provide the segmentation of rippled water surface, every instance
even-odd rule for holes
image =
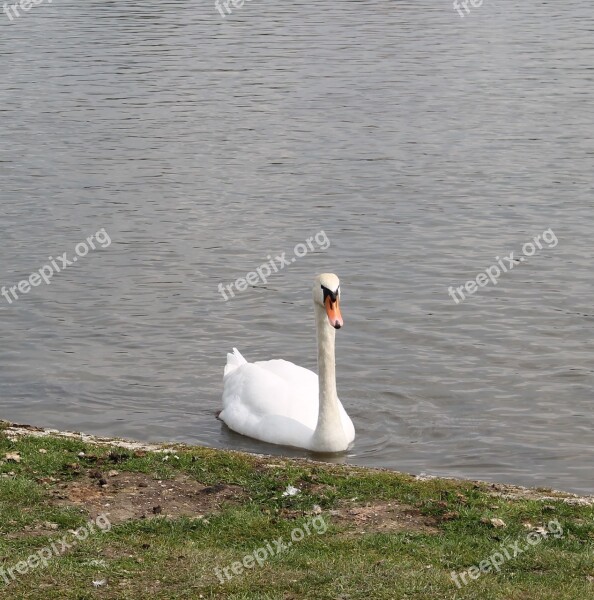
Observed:
[[[216,419],[226,352],[236,345],[251,361],[281,357],[315,369],[315,338],[310,289],[314,274],[331,269],[341,275],[345,328],[337,334],[338,391],[357,428],[357,441],[345,460],[358,464],[594,492],[594,326],[592,253],[594,145],[594,9],[590,0],[562,2],[489,0],[461,19],[449,0],[316,2],[252,0],[223,19],[210,1],[162,0],[127,2],[57,0],[36,6],[12,22],[0,12],[0,285],[13,285],[103,227],[113,240],[11,304],[0,296],[0,416],[10,420],[147,440],[172,440],[273,453],[286,451],[233,434]],[[271,278],[225,302],[216,287],[241,276],[323,230],[332,245],[310,252]],[[448,286],[459,286],[511,252],[520,257],[523,244],[550,227],[558,240],[457,305],[448,294]]]

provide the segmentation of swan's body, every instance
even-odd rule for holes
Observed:
[[[241,434],[274,444],[298,447],[318,452],[338,452],[346,450],[355,438],[355,429],[336,394],[334,343],[335,329],[343,326],[338,304],[339,292],[338,278],[330,273],[317,277],[314,293],[318,339],[318,364],[320,377],[311,371],[284,360],[274,360],[248,363],[235,348],[228,358],[224,373],[223,408],[219,416],[231,429]]]
[[[313,435],[318,421],[319,403],[319,391],[318,376],[312,371],[285,360],[273,360],[248,363],[235,348],[234,353],[228,355],[228,362],[225,368],[223,402],[224,409],[219,416],[233,431],[270,443],[316,450],[313,444]],[[341,424],[346,435],[340,450],[345,450],[354,438],[354,425],[337,398]],[[323,451],[340,451],[338,450],[319,450]]]

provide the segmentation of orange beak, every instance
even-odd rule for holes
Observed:
[[[344,322],[340,310],[338,297],[334,303],[328,295],[325,300],[325,306],[328,318],[330,323],[335,329],[339,329],[343,326]]]

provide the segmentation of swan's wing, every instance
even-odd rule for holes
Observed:
[[[223,410],[219,416],[230,428],[243,434],[262,439],[263,419],[266,418],[269,424],[272,417],[286,419],[294,422],[293,427],[300,424],[299,430],[306,428],[312,433],[317,421],[318,403],[317,374],[283,360],[274,360],[255,363],[245,363],[235,368],[224,377]],[[305,430],[298,434],[300,442]],[[288,433],[288,427],[283,427],[284,434]],[[287,440],[274,442],[288,444]]]
[[[319,390],[318,375],[312,371],[285,360],[272,360],[254,363],[281,377],[296,392],[292,408],[297,410],[289,410],[288,414],[301,421],[306,409],[308,413],[308,426],[315,430],[319,408]],[[340,400],[338,400],[341,420],[347,440],[351,443],[355,437],[355,430],[352,421],[346,412]]]
[[[313,435],[313,429],[292,418],[280,415],[267,415],[261,418],[254,430],[254,435],[250,436],[270,443],[301,448],[306,447],[310,441]]]
[[[254,364],[278,376],[289,385],[291,389],[295,391],[297,395],[303,398],[307,397],[311,401],[317,402],[318,396],[318,375],[312,371],[285,360],[279,359],[265,361],[259,361]]]
[[[219,416],[230,428],[241,434],[272,443],[300,447],[306,447],[316,427],[319,407],[318,397],[319,393],[318,377],[314,372],[284,360],[274,360],[249,363],[234,348],[234,353],[228,355],[228,362],[224,377],[223,410]],[[341,420],[349,443],[353,441],[355,435],[354,426],[339,400]]]

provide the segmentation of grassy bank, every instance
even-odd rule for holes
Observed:
[[[0,562],[0,598],[89,599],[187,598],[276,599],[494,599],[521,600],[594,598],[594,509],[588,500],[544,492],[479,483],[437,479],[423,480],[404,474],[258,456],[194,447],[170,446],[167,451],[133,444],[121,447],[75,436],[41,435],[41,431],[18,431],[4,423],[0,428]],[[478,567],[499,552],[497,568]],[[466,572],[457,588],[449,573]],[[285,494],[289,485],[300,491],[294,495]],[[45,565],[34,558],[52,555]],[[98,515],[110,524],[100,529]],[[57,541],[62,539],[72,546],[66,549]],[[533,545],[526,541],[531,532]]]

